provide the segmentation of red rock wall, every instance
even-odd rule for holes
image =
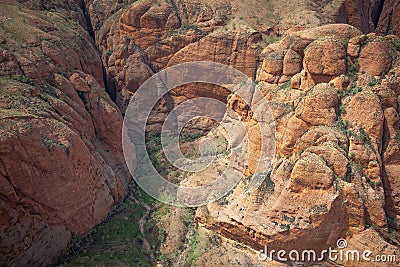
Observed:
[[[2,4],[2,17],[7,17],[1,34],[0,63],[0,246],[0,266],[34,266],[45,265],[66,248],[73,235],[86,233],[106,216],[114,204],[123,198],[130,176],[126,169],[121,148],[121,133],[122,119],[120,111],[105,91],[101,58],[86,28],[82,10],[76,5],[57,6],[52,4],[40,5],[32,1],[22,4],[12,1]]]

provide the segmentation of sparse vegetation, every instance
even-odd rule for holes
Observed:
[[[113,52],[112,50],[108,49],[104,50],[102,52],[103,57],[104,56],[111,56]]]
[[[14,79],[18,81],[29,85],[33,85],[34,84],[33,80],[27,77],[28,76],[20,75],[16,75],[12,77],[14,78]]]
[[[290,224],[279,224],[280,229],[283,230],[287,231],[290,230]]]
[[[40,93],[39,96],[43,101],[48,102],[49,100],[49,98],[47,94],[45,93]]]
[[[340,96],[343,98],[347,97],[348,96],[353,96],[357,94],[358,93],[363,91],[363,88],[358,86],[353,82],[347,89],[339,91]]]
[[[380,79],[376,79],[375,77],[372,77],[368,84],[368,86],[372,87],[376,85],[381,83],[382,79],[381,81],[381,77]]]
[[[353,177],[354,179],[354,174],[356,173],[362,177],[366,177],[367,176],[364,171],[364,167],[361,163],[351,162],[349,164],[350,169],[349,176],[349,180],[347,181],[351,181]]]
[[[271,179],[271,171],[268,171],[268,172],[257,174],[258,175],[263,176],[264,179],[262,183],[258,188],[258,190],[264,192],[273,193],[275,188],[275,184]]]
[[[226,195],[222,197],[217,201],[217,203],[222,206],[224,206],[228,204],[229,202],[227,199],[227,195]]]
[[[373,187],[375,188],[376,187],[380,185],[381,184],[380,181],[373,181],[369,179],[368,178],[368,183]]]
[[[396,137],[395,138],[397,142],[400,142],[400,129],[399,129],[397,130],[396,131]]]
[[[345,114],[346,112],[346,110],[342,103],[340,103],[339,106],[339,115]]]
[[[111,266],[122,264],[127,264],[131,266],[154,266],[147,255],[143,254],[142,245],[142,241],[143,237],[140,232],[138,222],[141,217],[144,213],[143,209],[138,205],[130,201],[126,201],[118,204],[114,207],[110,215],[98,226],[91,231],[85,236],[81,238],[75,238],[67,254],[60,259],[60,262],[64,262],[62,266],[74,266],[78,265],[93,266],[100,264]]]
[[[321,205],[316,205],[310,208],[309,211],[311,213],[316,214],[314,215],[319,215],[327,212],[328,210],[327,205],[325,204]]]
[[[349,121],[343,121],[341,117],[339,117],[334,126],[335,127],[340,130],[346,133],[348,130],[349,125]]]
[[[42,141],[45,146],[49,149],[52,147],[55,147],[63,150],[67,152],[67,154],[69,154],[69,150],[68,147],[61,143],[62,142],[55,141],[51,139],[47,138],[43,138]]]
[[[197,25],[190,23],[186,22],[182,24],[180,29],[178,29],[177,33],[182,34],[184,34],[191,30],[192,30],[197,34],[202,34],[202,32],[197,26]]]
[[[350,78],[354,80],[356,79],[358,72],[359,65],[358,63],[358,59],[351,59],[348,55],[346,58],[347,73]]]
[[[290,223],[294,223],[295,221],[295,217],[293,216],[288,216],[285,214],[283,214],[282,217],[282,219]]]
[[[278,90],[280,90],[289,89],[291,84],[290,85],[290,81],[289,81],[285,83],[280,86],[279,86]]]
[[[335,174],[335,180],[343,180],[341,181],[347,182],[346,178]]]
[[[360,140],[364,144],[368,146],[370,150],[376,153],[376,150],[372,143],[371,139],[368,133],[362,128],[361,128],[356,132],[352,132],[354,131],[347,130],[348,135],[352,136]]]
[[[41,76],[27,70],[26,73],[29,77],[35,77],[33,80],[24,75],[15,75],[10,73],[25,73],[23,72],[7,72],[4,77],[7,77],[5,84],[10,84],[10,88],[3,89],[0,95],[2,102],[1,111],[6,119],[1,122],[1,128],[6,129],[4,140],[20,138],[28,139],[30,132],[23,132],[33,125],[31,132],[38,132],[40,129],[33,124],[40,120],[41,129],[45,129],[49,135],[41,134],[39,138],[45,153],[47,150],[59,153],[65,151],[69,157],[69,148],[76,144],[69,143],[81,137],[91,152],[96,153],[97,150],[106,161],[112,156],[113,150],[105,152],[99,144],[109,142],[99,132],[98,117],[95,117],[95,133],[91,124],[87,134],[80,132],[86,128],[78,127],[85,124],[86,119],[91,123],[92,110],[86,109],[78,99],[80,106],[74,103],[77,93],[84,104],[94,102],[89,99],[93,95],[72,89],[68,80],[74,69],[93,74],[94,79],[103,85],[101,63],[97,57],[102,53],[104,60],[113,54],[113,50],[107,49],[107,45],[126,48],[125,44],[133,45],[133,42],[124,42],[124,33],[132,31],[127,38],[135,39],[135,48],[129,47],[129,60],[134,60],[124,65],[143,67],[143,74],[156,72],[169,63],[186,57],[186,54],[196,54],[196,51],[188,51],[198,44],[194,43],[207,34],[210,34],[211,43],[218,39],[218,46],[203,55],[213,55],[215,60],[223,59],[224,53],[232,52],[225,63],[240,68],[243,60],[246,60],[245,66],[241,66],[250,73],[252,65],[248,61],[258,57],[254,55],[254,51],[262,53],[266,43],[274,42],[283,36],[284,38],[292,38],[282,30],[290,29],[291,25],[298,20],[306,24],[324,24],[326,21],[320,14],[314,14],[317,7],[327,12],[332,8],[323,8],[333,2],[330,0],[325,3],[316,3],[315,1],[300,2],[295,5],[279,5],[278,9],[274,6],[275,2],[260,0],[260,2],[239,0],[240,4],[225,9],[220,6],[209,7],[210,1],[192,7],[192,3],[184,1],[178,6],[176,1],[157,1],[146,7],[147,3],[139,3],[143,13],[146,12],[145,17],[139,17],[144,14],[136,14],[133,6],[131,13],[125,11],[128,4],[136,0],[123,0],[112,4],[109,11],[105,5],[108,5],[106,0],[104,3],[87,3],[90,7],[87,12],[93,12],[93,9],[97,8],[96,15],[88,19],[94,23],[96,41],[90,40],[90,45],[100,44],[103,51],[94,49],[95,60],[92,58],[93,54],[78,51],[82,43],[78,44],[74,38],[81,38],[84,43],[89,36],[84,30],[76,30],[84,24],[81,7],[77,5],[64,13],[58,10],[66,4],[59,1],[51,0],[32,10],[32,13],[27,13],[28,4],[34,6],[35,3],[25,3],[23,0],[13,6],[4,3],[2,25],[0,27],[5,36],[1,41],[0,46],[7,47],[10,51],[3,51],[13,56],[18,54],[18,48],[24,48],[24,54],[21,53],[16,61],[20,61],[20,69],[37,67],[43,71],[46,81],[42,83],[37,77]],[[271,179],[271,172],[250,175],[242,180],[245,185],[250,183],[257,175],[263,176],[263,181],[256,191],[247,194],[256,194],[256,203],[264,203],[265,205],[256,205],[258,214],[253,217],[249,213],[254,211],[249,202],[236,207],[246,220],[240,220],[240,217],[232,216],[229,222],[232,191],[220,199],[213,207],[218,204],[225,207],[217,207],[217,210],[206,210],[210,216],[218,217],[215,221],[204,217],[195,218],[202,222],[213,223],[210,228],[216,230],[234,240],[239,231],[245,232],[245,243],[250,237],[257,242],[260,240],[272,240],[277,237],[271,232],[279,232],[277,242],[301,223],[295,234],[299,236],[303,234],[301,231],[315,232],[316,227],[327,222],[322,220],[310,220],[310,214],[307,214],[307,208],[312,215],[322,215],[328,212],[328,205],[344,204],[345,197],[349,200],[347,206],[355,203],[365,210],[360,221],[370,223],[375,215],[373,209],[376,206],[366,203],[371,200],[359,188],[360,184],[371,191],[368,183],[373,187],[381,185],[372,174],[371,181],[365,171],[366,167],[353,161],[364,162],[363,157],[353,152],[357,147],[353,148],[353,143],[349,142],[350,137],[357,137],[371,152],[377,153],[378,145],[373,142],[375,140],[368,135],[369,129],[358,128],[352,117],[344,121],[340,115],[350,115],[352,106],[344,106],[345,101],[339,103],[338,110],[332,112],[338,112],[339,118],[335,126],[343,131],[331,129],[331,126],[315,126],[318,125],[308,121],[304,112],[300,110],[299,101],[303,97],[299,91],[314,93],[305,89],[309,72],[302,72],[301,90],[288,90],[292,88],[289,81],[275,88],[274,85],[267,85],[266,81],[259,84],[274,109],[274,118],[277,120],[277,131],[285,130],[277,133],[277,141],[280,142],[291,133],[289,129],[297,132],[288,138],[290,142],[284,144],[283,150],[280,143],[277,144],[277,150],[286,157],[278,162],[274,161],[277,175]],[[154,255],[160,266],[203,266],[207,258],[204,255],[222,247],[219,234],[209,232],[195,223],[194,214],[202,214],[201,208],[195,213],[195,209],[177,209],[153,200],[134,185],[130,185],[127,199],[113,207],[111,214],[105,220],[82,238],[74,237],[70,251],[62,258],[63,266],[155,266],[149,255]],[[346,193],[338,194],[332,199],[331,190],[304,190],[301,198],[292,197],[299,192],[290,188],[292,180],[296,178],[293,166],[297,169],[296,161],[305,150],[305,156],[309,145],[319,146],[311,148],[315,151],[325,145],[341,147],[341,153],[349,153],[350,164],[346,175],[346,166],[338,165],[340,168],[334,170],[347,177],[342,177],[335,174],[334,184],[338,190],[339,186],[348,186]],[[151,161],[161,175],[176,184],[187,178],[191,178],[188,174],[174,167],[166,157],[162,148],[160,134],[149,134],[146,136],[146,145]],[[356,84],[359,66],[357,59],[346,57],[347,74],[351,78],[351,85],[347,88],[339,91],[341,98],[351,97],[364,90]],[[180,135],[179,142],[183,147],[182,152],[188,158],[199,157],[200,151],[197,146],[204,133],[186,132]],[[125,83],[130,73],[130,69],[121,71],[117,60],[124,61],[126,58],[118,58],[115,62],[103,62],[107,69],[103,69],[104,74],[115,75],[118,94],[121,83]],[[305,208],[299,203],[299,208],[293,210],[286,205],[291,203],[277,203],[283,199],[277,199],[282,188],[287,194],[287,201],[303,201],[306,199],[311,204]],[[285,39],[285,52],[289,47],[296,51],[303,47],[302,32],[293,40]],[[303,138],[296,136],[303,131],[297,125],[302,126],[301,123],[295,125],[286,122],[291,117],[303,120],[310,132]],[[224,138],[217,139],[216,146],[217,155],[228,156],[226,140]],[[118,25],[109,20],[109,12],[115,14],[119,12],[125,15],[120,19],[116,16],[120,25],[120,30],[114,28],[113,25]],[[65,134],[66,131],[57,131],[53,136],[50,132],[60,126],[73,128],[73,138]],[[111,106],[109,98],[97,97],[97,104]],[[360,218],[357,209],[348,209],[348,217],[355,216],[354,221]],[[239,262],[230,262],[223,265],[251,265],[247,259]],[[283,52],[270,53],[270,59],[283,59]],[[301,9],[296,6],[303,4],[312,7],[304,12],[294,12]],[[381,80],[373,78],[367,85],[373,87],[381,83]],[[392,228],[386,234],[392,238],[398,238],[398,234]],[[243,249],[244,245],[238,241],[232,241],[234,248]],[[143,244],[149,240],[152,254],[145,250]],[[245,123],[257,138],[252,122]],[[116,181],[118,194],[123,194],[120,181]],[[378,161],[384,171],[383,150]],[[374,119],[382,119],[382,110],[374,114]],[[120,39],[110,43],[111,37],[120,33]],[[333,164],[327,161],[325,156],[320,158],[333,170]],[[389,102],[393,107],[391,99],[381,99],[384,107]],[[135,21],[131,21],[132,14],[140,20],[140,28]],[[333,152],[329,160],[342,159]],[[107,171],[115,167],[111,158],[110,168],[103,162]],[[79,12],[79,21],[70,13],[71,11]],[[371,224],[371,227],[378,231],[384,227]],[[64,58],[59,55],[65,55],[70,64],[63,65]],[[263,213],[269,206],[265,204],[274,204],[269,212]],[[143,56],[135,62],[139,49]],[[387,197],[387,192],[379,192],[379,197]],[[400,130],[397,130],[396,139],[400,143]],[[113,107],[106,110],[118,116]],[[200,49],[210,49],[206,41],[206,46],[199,45]],[[318,127],[329,128],[329,131],[318,131]],[[304,25],[296,25],[296,34]],[[164,42],[165,37],[171,37],[172,42]],[[400,49],[400,45],[397,39],[393,45]],[[315,167],[316,174],[326,170],[325,165],[323,171]],[[205,5],[211,14],[202,12]],[[53,74],[56,72],[65,77],[62,79]],[[317,76],[311,75],[317,84],[319,79]],[[259,145],[251,139],[251,147]],[[224,172],[221,169],[214,169],[220,175]],[[349,80],[334,80],[344,84]],[[379,148],[386,149],[386,141]],[[167,35],[169,26],[174,29]],[[166,25],[159,25],[161,22],[169,21]],[[35,62],[35,57],[40,57],[40,62]],[[277,219],[272,221],[272,226],[269,220],[270,217]],[[203,151],[211,151],[207,145]],[[319,193],[325,197],[316,199]],[[247,56],[243,59],[242,48]],[[223,216],[228,220],[218,221]],[[97,141],[91,146],[91,139]],[[48,69],[39,64],[47,64]],[[140,82],[140,77],[132,77]],[[182,100],[178,97],[172,99],[178,101]],[[113,195],[109,199],[120,198]],[[141,228],[144,217],[144,230]],[[261,226],[266,232],[260,232]],[[106,125],[105,133],[110,128]],[[196,33],[183,36],[189,32]],[[385,124],[385,135],[388,136]],[[297,62],[301,65],[302,58]],[[123,25],[129,18],[129,23]],[[252,99],[255,104],[258,99]],[[327,196],[324,202],[320,200]],[[233,231],[230,234],[223,231]],[[25,31],[18,31],[19,27]],[[224,45],[224,38],[228,38]],[[345,40],[346,47],[349,40]],[[273,77],[276,82],[278,76]],[[275,158],[280,159],[278,153]],[[315,204],[328,203],[329,204],[315,205]],[[157,36],[149,36],[157,33]],[[73,49],[66,50],[69,47]]]

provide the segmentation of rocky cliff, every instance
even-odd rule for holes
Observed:
[[[101,221],[115,203],[123,198],[126,186],[130,180],[121,151],[120,129],[122,124],[121,113],[105,91],[102,65],[98,51],[88,30],[82,7],[73,2],[55,3],[4,1],[0,5],[1,20],[0,69],[0,203],[1,208],[0,225],[0,265],[21,266],[34,266],[46,264],[66,248],[73,235],[83,234]]]
[[[398,57],[400,42],[394,34],[400,33],[398,0],[285,1],[272,0],[228,1],[156,0],[122,1],[97,0],[75,1],[5,0],[0,3],[0,213],[0,265],[26,266],[45,265],[64,250],[73,236],[85,233],[101,221],[115,203],[123,199],[130,176],[126,169],[121,150],[121,135],[122,117],[131,96],[145,80],[163,68],[188,61],[203,60],[219,62],[235,67],[258,81],[258,86],[270,103],[277,126],[277,156],[272,173],[261,187],[250,195],[241,195],[247,186],[244,180],[226,200],[198,210],[196,218],[200,224],[228,238],[239,241],[257,249],[267,244],[276,248],[288,247],[301,248],[308,244],[315,248],[334,243],[338,237],[348,237],[352,246],[376,244],[376,252],[390,252],[398,248],[399,190],[399,76]],[[175,90],[162,101],[150,119],[149,131],[158,131],[169,110],[184,100],[200,96],[212,96],[233,106],[236,99],[225,90],[211,86],[198,87],[191,85]],[[258,136],[254,135],[252,141],[255,148],[259,147]],[[245,109],[238,111],[252,119]],[[373,32],[384,35],[365,34]]]
[[[324,8],[324,3],[304,1],[291,5],[282,6],[280,1],[252,1],[244,3],[240,1],[207,1],[203,2],[191,1],[161,1],[148,0],[134,2],[130,4],[117,4],[106,1],[88,1],[87,5],[89,14],[96,33],[96,43],[103,52],[102,58],[108,74],[108,85],[111,91],[123,113],[131,96],[142,82],[162,68],[185,62],[204,60],[222,63],[236,68],[250,77],[255,77],[259,62],[259,56],[263,47],[281,36],[284,31],[290,28],[303,28],[338,22],[343,19],[340,12],[343,8],[343,4],[332,3]],[[173,105],[191,97],[188,89],[172,93]],[[223,97],[227,98],[227,92],[221,92]],[[164,103],[163,110],[168,110]],[[317,15],[322,11],[324,16]],[[151,129],[159,129],[156,125]],[[205,90],[214,91],[210,88]]]
[[[339,1],[299,1],[282,5],[281,1],[228,1],[202,1],[176,0],[160,1],[152,0],[118,3],[100,0],[87,1],[87,8],[96,36],[96,43],[103,53],[102,59],[108,76],[107,81],[110,92],[123,114],[131,96],[140,85],[154,73],[166,67],[185,62],[202,60],[218,62],[232,66],[243,72],[250,77],[255,77],[260,60],[260,52],[265,45],[281,37],[287,29],[301,29],[319,26],[331,23],[347,23],[353,25],[365,33],[376,31],[385,34],[398,32],[397,17],[397,5],[392,1],[375,0],[368,2],[351,0]],[[158,109],[168,111],[173,106],[190,97],[189,89],[183,89],[172,94],[172,103],[161,103]],[[148,128],[152,131],[159,130],[164,116],[159,119],[154,120]],[[206,88],[202,90],[211,93],[216,89]],[[228,92],[220,92],[224,99]]]
[[[336,241],[343,237],[349,240],[349,246],[364,250],[372,246],[375,254],[395,254],[400,243],[398,235],[399,225],[398,151],[400,147],[399,130],[399,65],[400,39],[395,35],[379,36],[374,34],[362,35],[360,31],[350,25],[336,24],[295,32],[288,32],[281,41],[265,48],[263,63],[259,70],[259,86],[270,103],[276,124],[276,156],[272,171],[257,190],[248,192],[248,180],[242,181],[224,201],[216,202],[198,210],[197,219],[200,224],[230,239],[239,240],[257,250],[262,250],[266,244],[271,249],[301,250],[310,249],[321,250],[336,246]],[[375,244],[368,241],[373,239]]]

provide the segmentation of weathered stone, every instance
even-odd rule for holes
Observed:
[[[339,100],[337,89],[332,86],[328,84],[318,84],[307,93],[296,109],[296,116],[309,123],[312,125],[329,125],[335,122],[337,117],[336,112],[336,108],[338,104]]]
[[[360,67],[359,71],[374,75],[379,76],[383,74],[389,70],[391,66],[391,60],[389,52],[390,47],[383,37],[373,37],[371,41],[370,38],[366,41],[367,43],[361,50],[358,62]]]

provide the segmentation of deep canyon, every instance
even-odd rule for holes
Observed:
[[[0,8],[0,266],[286,266],[281,261],[258,261],[256,251],[269,247],[273,249],[322,250],[329,246],[335,247],[337,239],[346,238],[349,249],[371,249],[375,255],[400,255],[400,2],[396,0],[283,1],[273,0],[226,1],[166,0],[51,0],[1,0]],[[171,182],[194,186],[205,178],[182,172],[168,163],[161,149],[159,133],[170,111],[187,100],[203,97],[219,99],[239,115],[226,118],[233,124],[242,122],[249,134],[250,159],[246,166],[245,176],[230,193],[217,201],[198,208],[170,207],[151,198],[135,184],[125,162],[122,146],[122,125],[130,99],[145,81],[162,70],[177,64],[195,61],[211,61],[234,67],[252,79],[269,105],[273,118],[257,118],[241,97],[219,86],[194,83],[175,88],[158,102],[149,117],[146,139],[151,160],[159,172]],[[196,156],[193,150],[206,134],[216,140],[219,157],[206,175],[206,180],[217,176],[226,165],[229,138],[209,120],[198,120],[182,138],[181,149],[185,155]],[[261,120],[274,120],[276,144],[272,167],[259,187],[249,193],[249,179],[257,175],[256,166],[263,159],[259,152],[263,144],[257,128]],[[333,262],[324,259],[322,266],[396,266],[397,263]]]

